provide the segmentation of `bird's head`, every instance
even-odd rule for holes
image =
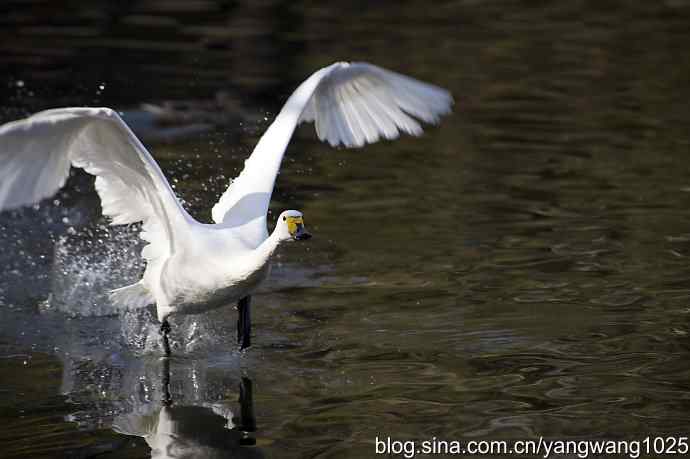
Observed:
[[[294,210],[286,210],[280,214],[277,222],[275,231],[277,231],[280,241],[305,240],[311,238],[311,234],[306,231],[304,225],[303,216],[301,212]]]

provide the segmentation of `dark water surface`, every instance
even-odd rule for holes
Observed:
[[[285,208],[302,209],[314,239],[282,249],[270,282],[254,299],[254,347],[240,355],[234,342],[235,313],[233,306],[173,323],[176,349],[169,370],[172,408],[160,407],[166,369],[159,356],[155,321],[149,313],[108,316],[102,292],[134,279],[141,271],[135,228],[105,229],[90,177],[76,172],[63,193],[34,209],[0,214],[0,457],[147,457],[152,446],[157,457],[373,457],[375,436],[402,439],[642,439],[646,436],[685,434],[690,430],[690,116],[690,2],[495,2],[475,0],[448,2],[349,2],[336,7],[319,2],[148,1],[124,2],[8,1],[0,5],[0,119],[6,122],[39,109],[68,105],[105,105],[124,110],[176,101],[175,120],[194,126],[192,133],[165,144],[139,130],[191,211],[202,220],[292,89],[317,68],[337,60],[365,60],[450,88],[456,100],[455,113],[421,138],[384,142],[355,151],[337,151],[315,140],[312,125],[300,128],[287,153],[272,205],[273,215]],[[143,112],[129,112],[133,124]]]

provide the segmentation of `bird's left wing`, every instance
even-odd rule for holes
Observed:
[[[450,112],[453,101],[449,91],[367,63],[351,63],[339,62],[319,70],[302,83],[290,97],[279,114],[258,143],[240,175],[232,183],[212,210],[213,221],[231,226],[247,226],[241,233],[249,236],[257,246],[267,235],[266,216],[274,183],[284,152],[296,126],[301,122],[314,121],[318,137],[333,146],[359,147],[377,141],[382,137],[393,140],[402,132],[417,136],[423,132],[416,118],[428,123],[437,123],[440,116]]]
[[[95,187],[101,199],[103,214],[110,217],[113,224],[126,224],[144,221],[141,237],[151,243],[144,250],[143,254],[147,261],[173,252],[177,239],[193,220],[181,206],[159,166],[117,113],[108,108],[64,108],[44,111],[27,118],[0,126],[0,211],[32,204],[51,196],[64,185],[72,165],[79,167],[96,176]]]

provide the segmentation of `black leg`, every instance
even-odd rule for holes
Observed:
[[[167,318],[163,320],[160,331],[162,335],[163,341],[163,347],[166,358],[167,356],[168,358],[171,354],[168,336],[171,330],[170,325]]]
[[[239,392],[240,414],[239,418],[234,418],[233,421],[237,424],[239,429],[245,432],[256,432],[256,422],[254,410],[252,383],[251,379],[242,376],[240,384]]]
[[[256,439],[249,434],[256,431],[256,421],[254,413],[254,408],[252,386],[252,381],[246,377],[242,377],[240,385],[240,394],[239,398],[240,408],[240,415],[238,427],[243,433],[243,435],[239,442],[242,446],[252,446],[256,444]]]
[[[163,406],[172,406],[172,398],[169,390],[170,382],[170,358],[163,358],[162,377],[162,397],[161,402]]]
[[[250,311],[251,299],[250,295],[239,300],[238,305],[238,314],[237,329],[238,341],[241,349],[247,349],[251,344],[251,315]]]

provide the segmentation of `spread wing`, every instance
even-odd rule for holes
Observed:
[[[442,115],[450,112],[453,101],[449,91],[367,63],[335,63],[316,72],[292,94],[279,114],[258,143],[240,175],[232,183],[212,210],[213,221],[230,226],[245,226],[242,231],[257,245],[267,236],[266,216],[275,179],[280,167],[283,155],[296,126],[301,122],[314,121],[318,138],[334,146],[358,147],[378,141],[382,137],[395,140],[402,132],[417,136],[423,132],[418,120],[435,124]]]
[[[96,176],[95,186],[101,200],[103,214],[110,217],[113,224],[126,224],[143,221],[142,238],[150,243],[142,253],[149,261],[172,253],[182,234],[193,220],[181,206],[157,163],[115,111],[105,108],[63,108],[40,112],[28,118],[0,126],[0,211],[32,204],[53,195],[65,184],[71,166],[79,167]]]

